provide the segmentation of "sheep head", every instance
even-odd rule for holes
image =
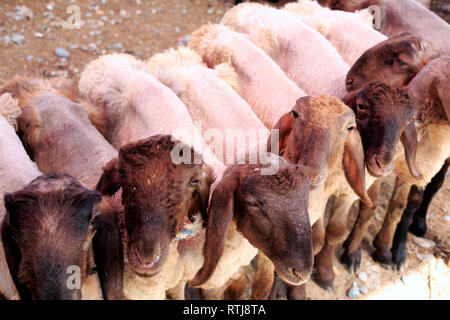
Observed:
[[[391,86],[400,87],[408,84],[411,79],[430,61],[440,56],[440,50],[432,43],[417,36],[405,32],[384,41],[367,50],[354,64],[351,68],[346,77],[346,85],[347,91],[359,90],[369,83],[380,80]]]
[[[393,168],[397,145],[400,138],[404,146],[406,159],[411,173],[417,180],[422,178],[416,167],[415,160],[417,141],[417,136],[415,126],[415,109],[411,102],[406,89],[394,89],[382,82],[378,81],[368,85],[356,95],[354,99],[349,99],[348,104],[352,107],[356,114],[357,127],[362,139],[365,155],[366,166],[371,176],[380,177],[390,174]]]
[[[145,276],[150,276],[159,272],[167,259],[170,244],[182,228],[187,216],[192,218],[199,210],[205,218],[210,186],[214,180],[212,170],[209,166],[202,164],[201,155],[195,153],[193,148],[187,146],[167,135],[157,135],[125,146],[120,149],[118,158],[113,159],[105,166],[103,174],[98,183],[97,188],[102,194],[112,195],[122,187],[122,201],[124,208],[125,229],[127,236],[127,254],[130,266],[136,273]],[[177,164],[172,160],[172,151],[181,146],[180,152],[187,152],[192,162]],[[201,160],[193,163],[196,158]]]
[[[356,128],[355,114],[352,110],[339,100],[325,95],[318,97],[307,96],[299,99],[291,111],[281,117],[273,129],[278,129],[279,137],[278,149],[281,155],[290,162],[308,167],[312,186],[318,186],[325,182],[329,175],[343,169],[348,182],[354,191],[367,205],[371,206],[371,201],[366,192],[365,183],[364,154],[360,136]],[[272,143],[269,137],[268,144]],[[268,145],[269,152],[272,146]]]
[[[279,275],[287,282],[296,285],[301,284],[308,280],[312,271],[313,258],[311,228],[308,212],[308,194],[310,186],[310,180],[302,167],[289,164],[278,157],[271,155],[279,160],[279,170],[273,175],[261,175],[262,164],[246,165],[234,165],[227,168],[222,179],[212,194],[208,214],[204,252],[205,259],[203,266],[189,284],[194,287],[202,285],[211,277],[222,255],[228,231],[231,221],[235,222],[238,230],[250,243],[264,253],[274,264]]]
[[[81,299],[81,288],[68,286],[71,266],[78,266],[82,283],[86,276],[88,269],[88,255],[95,232],[96,219],[98,215],[97,205],[101,199],[101,195],[94,191],[86,189],[76,180],[69,175],[49,174],[38,177],[23,189],[15,192],[6,194],[4,198],[7,216],[2,227],[2,238],[10,269],[23,298],[32,298],[41,300],[52,299]]]

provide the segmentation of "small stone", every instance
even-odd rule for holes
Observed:
[[[70,57],[70,54],[66,49],[62,48],[56,48],[54,51],[55,55],[59,57],[60,58],[66,59]]]
[[[90,48],[86,45],[82,45],[84,46],[81,46],[81,50],[86,51],[90,50],[88,49]]]
[[[49,10],[53,10],[53,8],[54,8],[52,3],[50,3],[46,5],[46,9]]]
[[[34,37],[35,36],[39,38],[43,38],[45,36],[41,33],[39,32],[35,32],[37,33],[34,33]]]
[[[363,281],[361,282],[366,282],[368,278],[366,273],[364,272],[360,272],[358,275],[359,280]]]
[[[73,50],[74,50],[79,48],[79,46],[75,44],[72,44],[68,47]]]
[[[28,55],[30,56],[27,56],[26,60],[27,58],[27,61],[31,61],[33,59],[33,55]]]
[[[89,18],[92,17],[92,13],[89,12],[84,15]]]
[[[104,5],[106,4],[108,0],[100,0],[100,2],[103,6]]]
[[[433,259],[434,257],[434,255],[432,254],[426,254],[416,253],[416,257],[417,256],[419,260],[423,261]]]
[[[354,286],[347,291],[347,296],[352,299],[355,299],[359,297],[360,295],[360,291],[358,287],[356,286]]]
[[[177,33],[181,32],[180,31],[179,27],[175,27],[175,32]]]
[[[446,216],[445,215],[444,220],[449,221],[450,221],[450,216]]]
[[[365,286],[363,285],[359,287],[359,290],[361,294],[366,295],[368,292],[368,288]]]
[[[88,44],[88,49],[91,50],[96,50],[97,48],[96,44],[95,43],[92,43]]]
[[[122,44],[121,43],[117,43],[113,45],[112,48],[114,49],[118,49],[119,50],[123,48]]]
[[[37,62],[40,64],[44,61],[43,60],[42,58],[37,58],[36,61]]]
[[[42,31],[46,31],[47,30],[47,26],[45,25],[44,25],[40,28],[41,30]]]
[[[353,287],[357,286],[357,282],[355,280],[352,284],[352,288]]]
[[[121,11],[120,9],[119,15],[122,17],[126,17],[127,16],[127,12],[126,11],[122,9]]]
[[[18,33],[20,34],[16,34],[11,37],[11,41],[14,43],[18,45],[22,45],[25,41],[25,37],[22,34]]]
[[[210,15],[211,14],[213,14],[214,10],[211,8],[210,8],[205,12]]]
[[[437,244],[433,241],[425,238],[417,237],[413,237],[413,242],[420,247],[426,249],[430,249],[435,247],[436,245]]]
[[[182,14],[187,14],[187,10],[186,9],[182,9],[181,13],[182,11]]]

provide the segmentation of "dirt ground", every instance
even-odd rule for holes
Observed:
[[[1,0],[0,7],[0,85],[16,75],[30,75],[50,77],[61,76],[77,79],[87,63],[99,55],[114,52],[124,52],[132,54],[141,59],[145,59],[168,48],[177,46],[188,38],[190,33],[206,23],[218,23],[226,10],[233,6],[234,1],[230,0],[57,0],[50,1],[12,0]],[[427,238],[437,242],[434,249],[423,249],[414,244],[410,235],[408,241],[408,254],[405,271],[399,272],[389,271],[380,267],[371,260],[370,255],[373,249],[371,245],[374,236],[380,227],[393,185],[392,176],[384,183],[383,195],[377,209],[377,217],[373,222],[364,243],[361,271],[368,273],[375,271],[379,276],[379,282],[369,288],[369,293],[360,298],[413,298],[417,299],[430,298],[450,299],[449,255],[450,251],[450,202],[450,180],[448,175],[445,184],[433,201],[429,211]],[[326,292],[310,281],[307,286],[308,299],[347,299],[346,293],[355,280],[360,286],[362,282],[354,275],[350,275],[336,259],[335,266],[336,276],[336,292]],[[79,7],[83,25],[78,29],[65,29],[64,24],[71,15],[66,10],[71,4]],[[431,0],[431,9],[450,22],[450,0]],[[17,5],[25,5],[33,14],[15,15]],[[65,49],[69,56],[61,59],[54,53],[57,48]],[[413,274],[409,281],[405,280],[407,274]],[[289,1],[279,1],[281,5]]]

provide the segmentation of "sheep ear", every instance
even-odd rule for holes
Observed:
[[[94,254],[94,259],[98,270],[98,274],[103,294],[105,300],[116,300],[124,298],[123,291],[123,272],[124,268],[123,255],[123,249],[120,229],[117,217],[119,213],[112,203],[111,198],[105,197],[100,204],[100,214],[95,221],[96,233],[92,241],[92,246]]]
[[[27,213],[32,212],[37,203],[37,199],[36,195],[31,192],[25,190],[21,190],[13,193],[8,193],[4,195],[4,203],[7,213],[7,221],[11,228],[15,231],[19,229],[19,213],[22,212]]]
[[[276,125],[272,128],[271,133],[268,139],[267,146],[267,151],[278,154],[284,147],[287,138],[292,129],[292,120],[294,117],[292,110],[291,112],[284,114],[279,120]],[[274,130],[278,130],[278,140],[274,134],[276,131]],[[276,139],[274,140],[272,144],[272,139]]]
[[[202,267],[190,282],[190,287],[197,287],[207,282],[215,270],[224,249],[227,232],[233,216],[234,208],[234,193],[238,186],[239,182],[239,175],[237,170],[232,170],[223,177],[221,182],[217,186],[212,195],[208,213],[208,219],[206,231],[204,250],[204,263]]]
[[[98,184],[95,189],[103,195],[107,195],[111,196],[117,192],[121,186],[120,182],[119,171],[118,158],[114,158],[109,161],[103,169],[103,173],[99,180]]]
[[[440,79],[436,81],[435,86],[437,93],[442,104],[447,117],[447,119],[450,123],[450,79]]]
[[[416,161],[417,139],[417,135],[414,120],[411,120],[406,126],[401,136],[401,142],[403,143],[405,151],[405,156],[411,175],[416,179],[421,180],[423,177],[419,172],[416,166]]]
[[[205,221],[207,220],[207,211],[211,185],[213,184],[216,178],[213,170],[210,166],[206,165],[204,165],[202,169],[202,175],[201,182],[199,185],[198,190],[200,197],[200,211],[202,216]]]
[[[349,137],[345,145],[343,160],[343,165],[346,178],[351,187],[354,191],[368,207],[372,206],[371,200],[367,193],[365,185],[365,168],[364,153],[362,145],[361,138],[357,130],[353,130],[349,135]]]

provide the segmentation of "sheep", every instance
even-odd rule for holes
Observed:
[[[173,90],[186,106],[192,119],[201,125],[206,143],[213,149],[218,159],[226,164],[231,164],[248,154],[257,155],[262,149],[269,134],[268,130],[246,102],[231,88],[237,86],[236,75],[232,67],[226,64],[221,64],[216,68],[220,71],[207,68],[203,63],[201,57],[189,48],[181,47],[176,50],[170,49],[163,53],[157,54],[147,61],[147,70],[163,83]],[[237,143],[230,148],[230,144],[226,143],[234,136],[241,141],[247,137],[249,138],[249,145],[245,150]],[[208,141],[209,135],[213,136],[216,140]],[[227,81],[220,78],[224,77]],[[223,73],[224,69],[228,71]]]
[[[238,85],[238,92],[247,102],[255,113],[267,128],[272,128],[281,116],[293,106],[298,98],[306,95],[299,87],[288,78],[277,64],[261,49],[252,43],[246,35],[233,31],[227,27],[219,24],[214,25],[208,24],[194,32],[189,43],[189,47],[197,52],[203,59],[209,67],[214,67],[223,63],[227,63],[233,67],[237,75]]]
[[[62,89],[54,86],[49,81],[33,78],[17,77],[0,88],[0,92],[8,92],[18,100],[22,112],[18,120],[18,131],[28,152],[43,173],[68,173],[89,188],[94,188],[102,172],[102,167],[118,153],[94,127],[89,120],[87,107],[83,104],[75,103],[65,97]],[[95,261],[99,271],[98,275],[103,295],[105,299],[120,299],[122,295],[123,256],[119,231],[115,215],[115,208],[106,198],[101,205],[101,215],[97,217],[96,236],[92,241],[95,248]],[[102,295],[98,290],[97,277],[96,275],[85,283],[92,283],[93,287],[85,286],[83,295],[84,299],[100,299]],[[68,184],[72,183],[64,178],[48,176],[42,179],[44,186],[46,181],[64,181]],[[64,225],[69,234],[71,224]],[[61,200],[58,205],[64,206],[63,194]],[[43,214],[48,211],[42,209]],[[72,194],[69,189],[67,194]],[[85,188],[83,192],[89,190]],[[34,228],[37,226],[28,226]]]
[[[355,91],[374,81],[382,81],[391,86],[403,86],[408,84],[411,80],[427,63],[441,55],[440,49],[434,44],[418,36],[407,33],[403,33],[392,37],[380,43],[369,49],[353,64],[346,77],[346,87],[348,91]]]
[[[97,107],[96,112],[108,123],[102,132],[112,145],[119,149],[129,145],[130,149],[133,143],[160,134],[170,135],[184,146],[191,146],[202,155],[204,162],[201,169],[203,173],[200,188],[203,203],[208,200],[209,187],[216,177],[220,179],[226,167],[211,152],[208,148],[203,146],[202,139],[194,125],[185,106],[172,91],[145,71],[145,64],[129,55],[123,54],[104,55],[88,64],[82,74],[79,83],[80,95],[93,103]],[[145,264],[140,265],[133,256],[125,266],[125,295],[130,299],[164,299],[167,293],[173,298],[180,299],[184,298],[184,293],[175,291],[175,287],[183,275],[182,263],[176,249],[176,243],[173,243],[164,254],[168,258],[161,270],[150,277],[143,277],[138,273],[139,269],[145,269]],[[119,158],[114,158],[105,167],[97,188],[102,194],[115,193],[116,190],[109,190],[101,185],[107,185],[109,179],[108,173],[113,173]],[[134,243],[128,243],[127,247],[133,247],[136,240],[146,241],[145,235],[136,234],[143,239],[131,239]],[[179,189],[175,192],[181,195],[187,190]],[[127,210],[125,210],[125,228],[127,228]],[[171,213],[174,208],[168,207],[166,212]],[[186,228],[196,225],[191,223],[186,223]],[[126,252],[132,256],[134,252]],[[150,264],[149,272],[153,271]],[[143,179],[141,185],[147,182]]]
[[[18,101],[12,97],[10,93],[5,93],[0,96],[0,149],[2,150],[0,158],[0,226],[2,225],[5,217],[5,211],[3,199],[4,194],[21,188],[41,174],[35,163],[31,161],[24,148],[14,129],[17,125],[16,119],[21,113],[18,105]],[[10,273],[6,259],[2,240],[0,243],[0,292],[6,299],[10,300],[21,299]]]
[[[261,48],[278,63],[287,76],[309,95],[329,94],[342,99],[345,94],[344,79],[349,67],[336,50],[323,35],[301,21],[295,13],[284,11],[253,3],[243,3],[226,12],[221,22],[235,31],[247,34],[253,43]]]
[[[418,74],[408,85],[408,91],[412,101],[417,108],[416,119],[421,122],[417,129],[417,151],[416,160],[418,168],[422,174],[422,179],[415,178],[407,169],[408,165],[402,158],[396,159],[395,163],[394,172],[397,176],[396,184],[383,225],[374,242],[376,249],[374,259],[382,263],[391,263],[393,257],[396,268],[404,263],[405,253],[405,246],[400,243],[394,248],[391,255],[391,248],[396,227],[406,206],[410,189],[412,185],[423,188],[429,183],[435,174],[440,171],[443,164],[450,156],[450,143],[448,137],[450,133],[449,121],[450,117],[449,93],[450,85],[450,57],[442,57],[433,60],[422,69]]]
[[[317,2],[309,0],[300,0],[296,2],[287,3],[282,9],[294,12],[298,14],[301,20],[314,28],[326,37],[337,50],[347,64],[351,66],[366,50],[387,39],[387,37],[372,28],[372,22],[373,18],[367,10],[361,10],[358,14],[335,10],[331,10],[320,6]],[[370,18],[367,23],[367,16]],[[351,29],[351,32],[346,31]]]
[[[450,26],[438,16],[426,8],[416,1],[412,0],[358,0],[344,1],[340,0],[336,1],[327,0],[327,4],[331,9],[335,9],[347,11],[352,11],[362,9],[372,5],[378,6],[380,13],[379,19],[380,19],[381,32],[389,37],[405,32],[418,35],[427,40],[436,43],[446,55],[450,54],[450,44],[448,40],[450,33]]]
[[[109,233],[111,226],[105,218],[105,207],[100,215],[99,211],[101,198],[99,193],[85,188],[74,178],[65,174],[48,174],[39,176],[23,188],[12,193],[6,193],[4,199],[7,215],[2,227],[2,236],[3,244],[6,249],[8,264],[22,299],[54,300],[59,299],[69,300],[85,298],[86,285],[92,286],[89,276],[95,263],[101,269],[98,258],[106,259],[110,258],[105,251],[112,242]],[[121,275],[111,272],[106,275],[113,277]],[[106,235],[101,240],[98,234]],[[106,293],[105,297],[113,297]]]
[[[319,191],[311,190],[309,212],[313,233],[314,254],[321,252],[325,239],[324,212],[328,198],[333,194],[343,203],[352,204],[359,196],[368,206],[372,204],[365,187],[367,182],[371,183],[370,178],[365,175],[363,147],[360,136],[356,128],[355,115],[353,111],[343,103],[335,98],[328,96],[313,97],[309,96],[298,100],[292,111],[282,116],[275,128],[279,130],[279,153],[291,163],[300,163],[310,168],[310,176],[313,184]],[[348,210],[338,210],[335,215],[331,217],[328,225],[325,249],[329,249],[335,246],[346,226]],[[301,287],[289,287],[289,297],[298,296]],[[331,230],[332,226],[336,230]]]

